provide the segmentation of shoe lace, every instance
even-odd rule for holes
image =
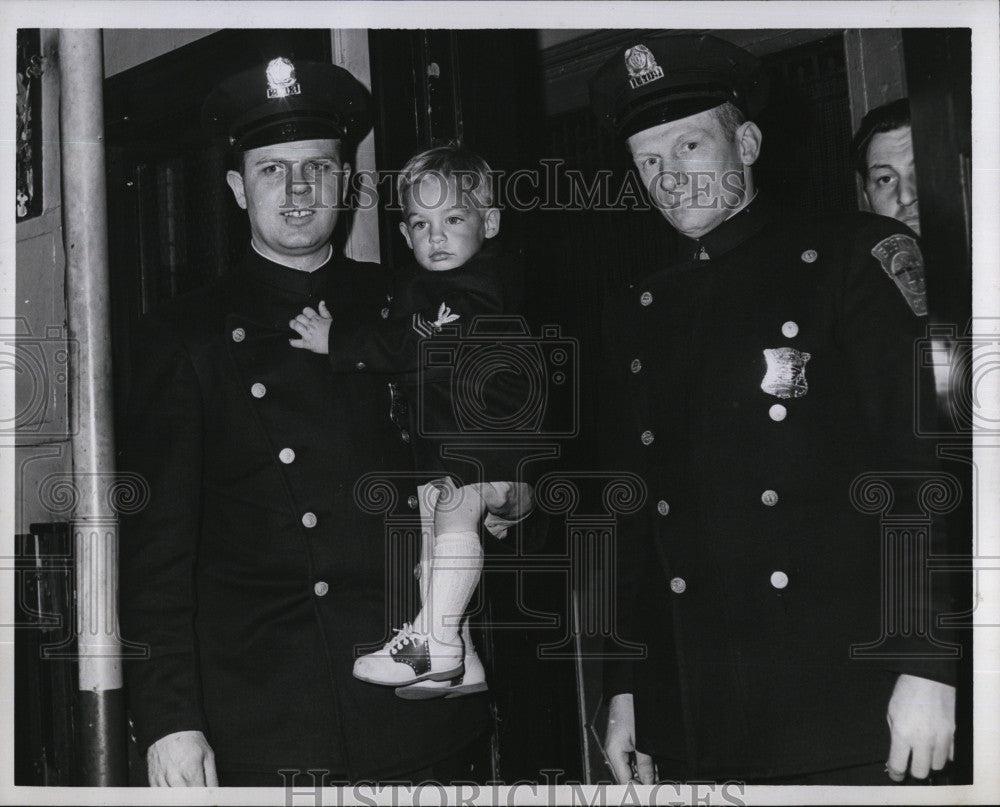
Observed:
[[[386,647],[391,655],[394,655],[407,645],[412,641],[415,645],[423,643],[425,641],[423,636],[414,630],[411,623],[404,623],[402,628],[398,629],[393,629],[396,635],[387,643]]]

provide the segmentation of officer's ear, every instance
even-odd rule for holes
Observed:
[[[863,187],[862,192],[863,203],[860,208],[865,212],[872,212],[873,210],[870,197],[865,182],[865,187]]]
[[[486,209],[483,213],[485,239],[493,238],[499,232],[500,224],[500,209],[491,207]]]
[[[760,151],[762,139],[762,134],[758,126],[751,121],[747,121],[738,128],[736,134],[736,140],[739,148],[741,161],[744,166],[752,165],[758,158]]]
[[[347,201],[348,195],[350,188],[350,179],[352,172],[351,163],[345,162],[342,165],[342,176],[340,190],[340,204],[345,205]]]
[[[238,205],[243,209],[247,209],[245,188],[243,178],[241,173],[235,170],[229,170],[226,175],[227,182],[232,191]]]

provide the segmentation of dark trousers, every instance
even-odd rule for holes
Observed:
[[[445,785],[456,782],[484,784],[492,778],[489,751],[489,735],[485,734],[450,756],[422,768],[382,777],[375,784],[389,784],[412,785],[423,783],[437,783]],[[294,774],[290,771],[285,772],[245,771],[228,771],[218,770],[219,786],[226,787],[274,787],[291,788],[293,792],[310,793],[323,786],[332,787],[351,783],[346,774],[319,770],[313,772],[301,771]]]

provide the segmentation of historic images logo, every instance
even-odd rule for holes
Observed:
[[[663,69],[657,64],[653,55],[645,45],[635,45],[627,50],[625,54],[625,63],[630,77],[629,82],[632,89],[636,89],[664,76]]]

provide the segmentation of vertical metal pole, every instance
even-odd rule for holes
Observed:
[[[76,624],[81,715],[82,784],[104,786],[127,785],[122,666],[117,614],[117,517],[113,507],[114,485],[113,416],[104,134],[103,125],[103,55],[100,29],[60,30],[61,91],[60,114],[66,278],[69,332],[78,349],[71,367],[72,447],[76,507],[72,521],[75,548]]]

